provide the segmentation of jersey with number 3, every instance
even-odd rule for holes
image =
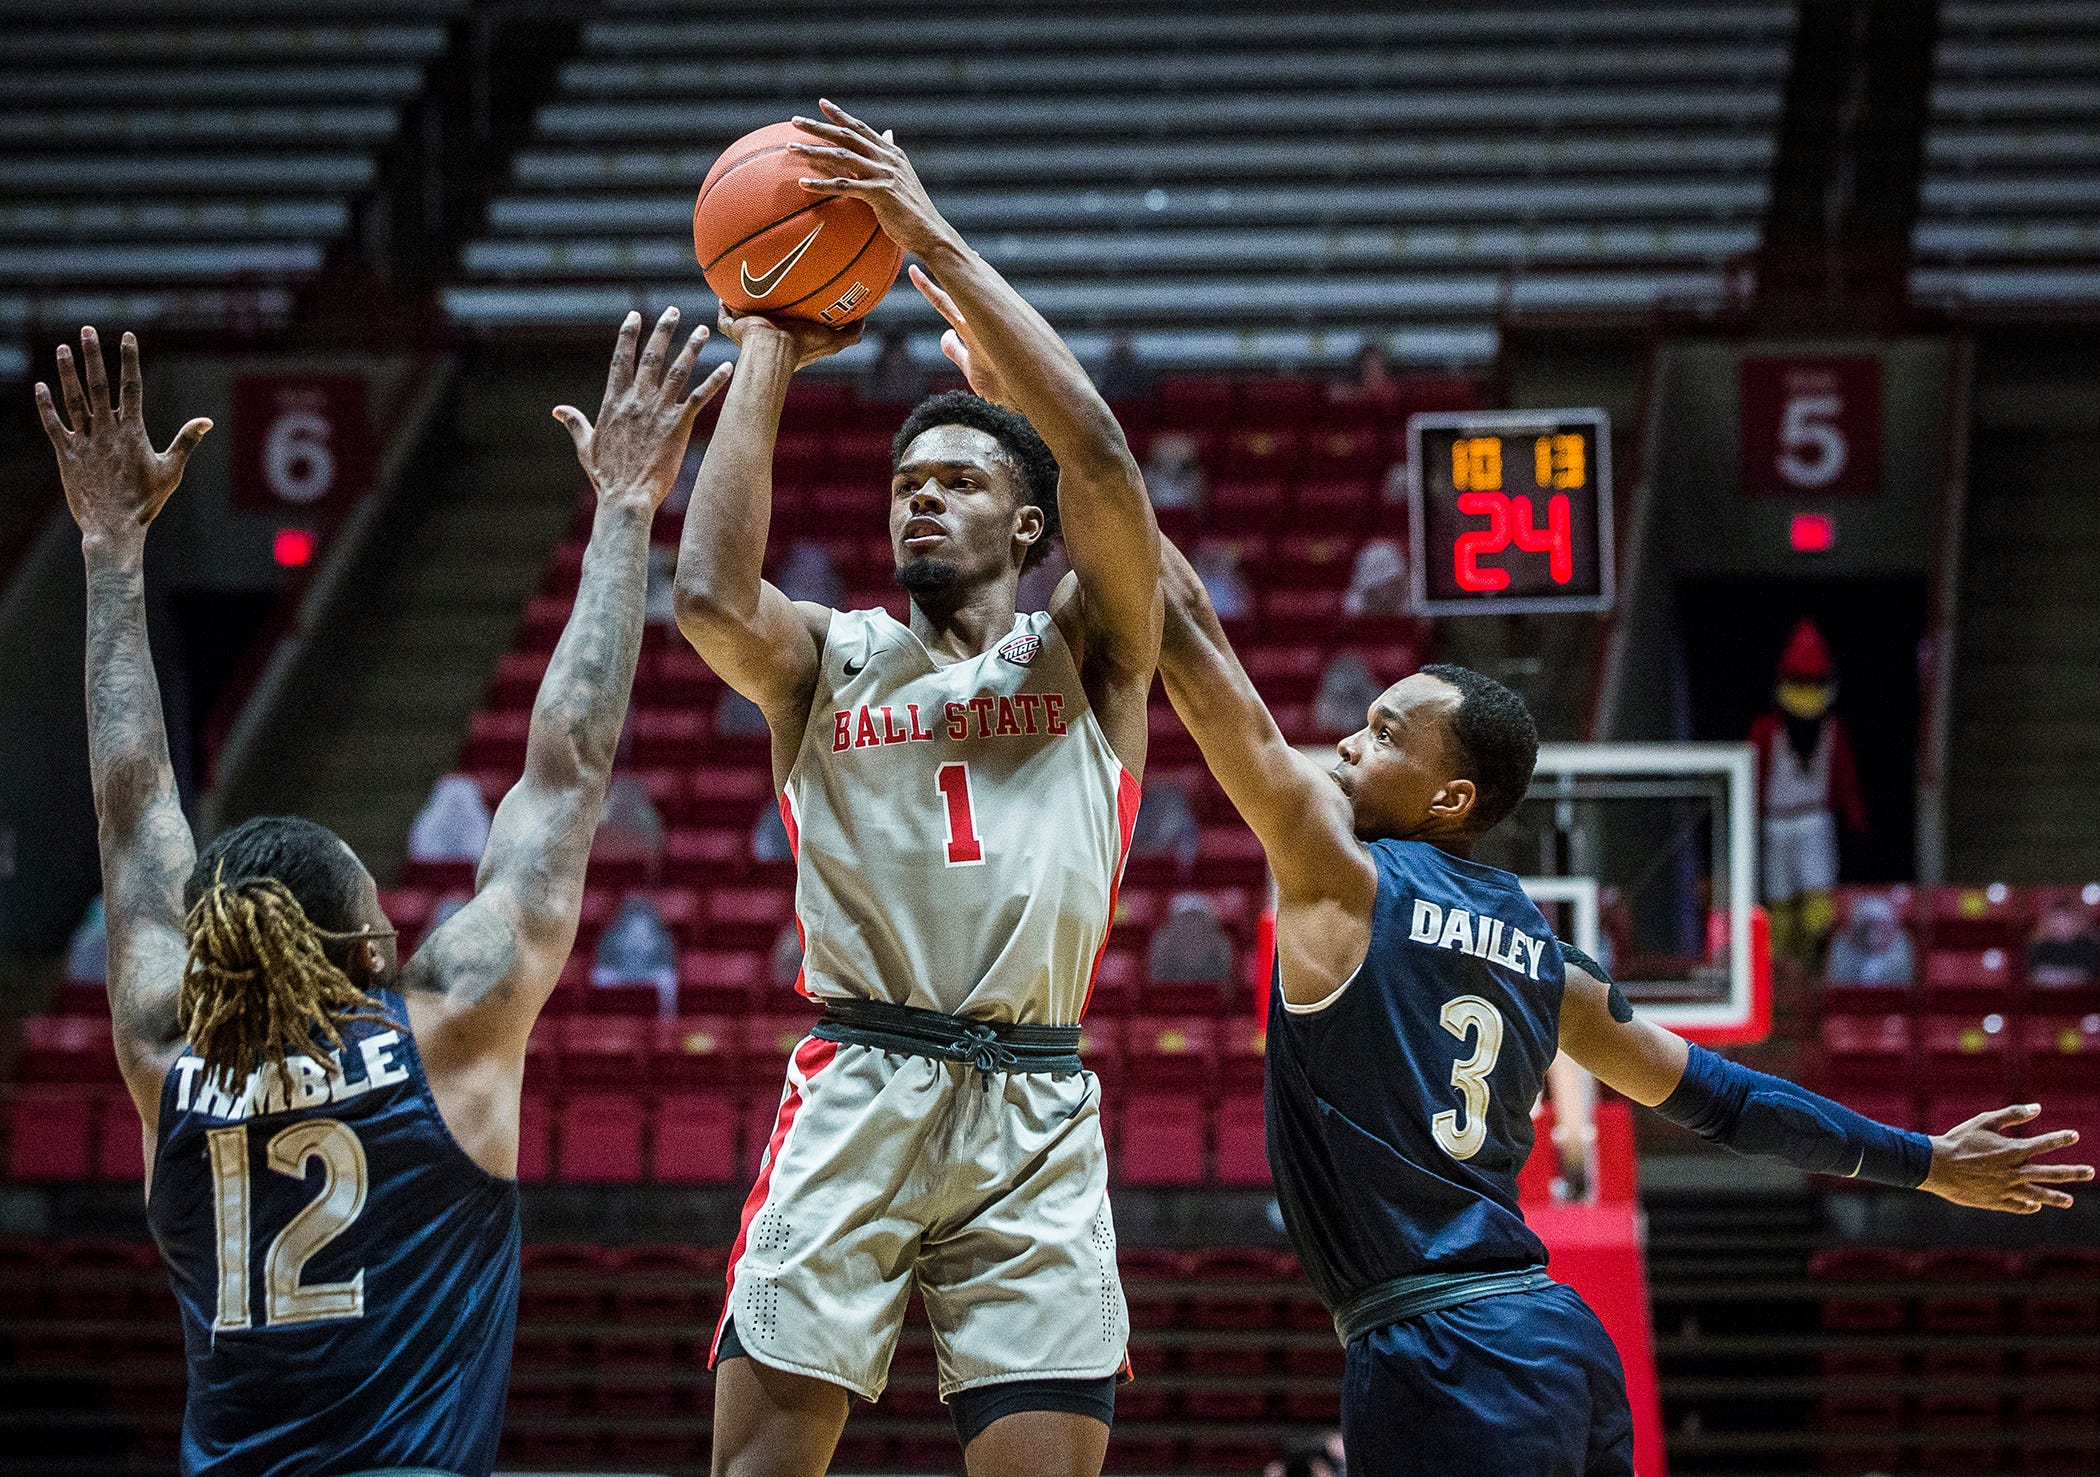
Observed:
[[[782,797],[783,817],[799,863],[795,913],[805,941],[803,992],[818,997],[870,998],[999,1023],[1070,1025],[1082,1015],[1106,936],[1138,806],[1138,784],[1118,760],[1087,701],[1073,656],[1048,613],[1017,614],[1011,633],[974,659],[938,664],[911,629],[879,609],[834,614],[807,729]]]
[[[1514,875],[1414,841],[1371,843],[1378,884],[1367,956],[1355,974],[1323,1002],[1289,1005],[1275,985],[1267,1044],[1267,1134],[1270,1160],[1286,1224],[1313,1286],[1332,1309],[1380,1281],[1423,1273],[1510,1270],[1545,1264],[1546,1252],[1519,1212],[1515,1179],[1533,1147],[1532,1109],[1556,1050],[1565,967],[1547,924]]]
[[[517,1184],[480,1169],[452,1139],[430,1094],[399,995],[377,995],[384,1018],[347,1024],[344,1047],[321,1057],[293,1056],[285,1073],[267,1067],[226,1091],[191,1053],[180,1056],[164,1082],[147,1214],[180,1306],[190,1378],[181,1447],[185,1475],[317,1477],[382,1468],[425,1468],[472,1477],[491,1471],[501,1430],[518,1295],[520,1228]]]

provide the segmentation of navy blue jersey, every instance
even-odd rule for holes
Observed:
[[[1279,979],[1273,989],[1267,1051],[1267,1147],[1285,1223],[1312,1284],[1332,1310],[1376,1283],[1427,1272],[1494,1271],[1544,1265],[1546,1252],[1519,1213],[1515,1177],[1532,1150],[1532,1110],[1555,1052],[1565,970],[1547,924],[1513,875],[1420,842],[1379,841],[1368,847],[1378,875],[1367,959],[1348,983],[1319,1007],[1286,1006]]]
[[[387,1467],[417,1467],[478,1477],[491,1471],[501,1427],[517,1306],[521,1236],[517,1185],[479,1168],[450,1135],[431,1096],[398,994],[378,995],[388,1019],[351,1023],[331,1060],[292,1057],[288,1073],[262,1068],[235,1095],[219,1090],[193,1054],[177,1059],[163,1086],[148,1215],[180,1305],[189,1368],[181,1470],[218,1477],[315,1477]]]

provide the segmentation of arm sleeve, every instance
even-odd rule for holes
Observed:
[[[1928,1137],[1881,1124],[1786,1081],[1741,1066],[1693,1044],[1681,1083],[1655,1111],[1708,1140],[1741,1154],[1779,1159],[1805,1171],[1862,1179],[1903,1188],[1918,1188],[1930,1172],[1932,1148]]]

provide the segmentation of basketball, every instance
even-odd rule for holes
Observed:
[[[885,297],[899,271],[903,252],[882,233],[872,210],[859,199],[814,196],[797,182],[816,173],[816,165],[788,151],[790,142],[824,142],[791,122],[752,131],[725,150],[708,172],[695,205],[693,227],[695,253],[710,289],[733,311],[815,320],[837,328],[861,318]]]

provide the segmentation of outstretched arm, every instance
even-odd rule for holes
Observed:
[[[2092,1179],[2091,1166],[2032,1163],[2034,1157],[2076,1144],[2078,1134],[2065,1129],[2022,1139],[2003,1132],[2038,1115],[2038,1105],[2014,1106],[1983,1114],[1932,1138],[1881,1124],[1787,1081],[1742,1067],[1635,1016],[1616,986],[1570,964],[1562,1007],[1561,1048],[1613,1088],[1710,1140],[1738,1152],[1781,1160],[1805,1171],[1854,1177],[1905,1188],[1921,1188],[1961,1206],[2028,1214],[2046,1207],[2069,1208],[2073,1198],[2059,1187]]]
[[[1163,541],[1164,628],[1159,669],[1168,697],[1236,809],[1261,841],[1279,892],[1279,949],[1284,955],[1283,983],[1287,1002],[1310,1005],[1327,997],[1362,959],[1376,887],[1375,868],[1353,830],[1351,806],[1334,779],[1287,741],[1233,651],[1199,577],[1172,541]]]
[[[674,585],[675,610],[682,635],[728,684],[759,707],[777,735],[801,736],[832,611],[814,603],[793,601],[761,577],[772,504],[771,469],[779,421],[792,373],[859,340],[860,325],[835,331],[818,324],[733,316],[723,311],[721,329],[740,346],[739,367],[701,465],[684,523]]]
[[[943,315],[968,352],[995,368],[1002,399],[1029,419],[1060,465],[1059,514],[1081,597],[1080,626],[1087,636],[1087,658],[1148,679],[1158,651],[1157,596],[1161,554],[1158,527],[1125,435],[1077,360],[1051,326],[939,215],[905,155],[890,138],[824,101],[825,120],[799,119],[798,123],[826,140],[826,145],[791,145],[820,177],[804,182],[812,191],[866,200],[891,240],[923,261],[933,276],[914,268],[913,281]]]
[[[404,970],[403,986],[419,994],[417,1031],[432,1071],[450,1072],[484,1059],[521,1063],[527,1037],[573,946],[592,839],[603,808],[643,633],[649,538],[653,515],[670,490],[699,411],[729,377],[725,365],[689,394],[686,387],[708,330],[697,328],[675,360],[666,365],[677,314],[667,309],[636,364],[637,313],[623,323],[596,425],[568,405],[556,409],[597,492],[597,509],[573,611],[556,646],[534,706],[523,775],[498,807],[471,901],[432,935]]]
[[[86,692],[91,774],[98,821],[108,946],[108,982],[119,1060],[135,1101],[149,1126],[156,1115],[168,1052],[182,1040],[176,1005],[187,960],[182,892],[196,857],[170,764],[163,711],[147,636],[143,588],[143,556],[148,527],[178,485],[188,458],[212,423],[198,418],[186,424],[166,452],[154,453],[144,427],[138,348],[132,333],[122,336],[120,395],[111,405],[102,351],[94,329],[82,328],[84,391],[68,346],[58,347],[59,378],[71,429],[60,419],[45,383],[34,387],[39,413],[57,456],[68,507],[81,531],[87,588]]]

